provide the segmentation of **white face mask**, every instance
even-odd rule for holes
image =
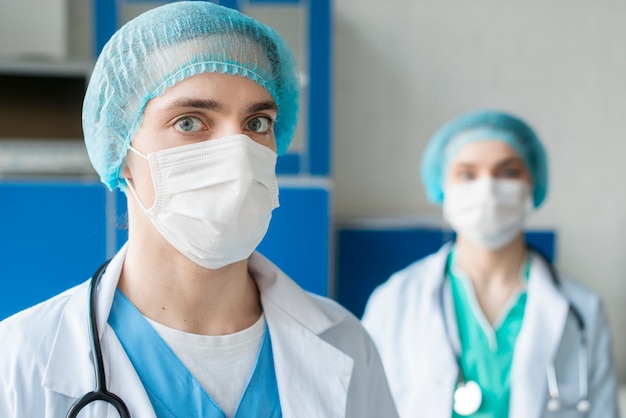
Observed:
[[[531,186],[527,183],[519,180],[503,179],[494,179],[489,176],[475,180],[456,184],[447,188],[444,192],[443,207],[444,218],[457,233],[477,245],[491,249],[499,249],[511,242],[522,230],[526,216],[532,211],[533,207],[531,195]]]
[[[236,135],[168,149],[144,155],[131,147],[132,151],[149,161],[155,189],[155,204],[147,210],[139,199],[132,185],[128,182],[128,187],[155,227],[170,244],[197,264],[209,269],[217,269],[249,257],[263,238],[268,228],[273,209],[278,207],[278,187],[275,172],[277,154],[269,148],[256,142],[244,135]]]

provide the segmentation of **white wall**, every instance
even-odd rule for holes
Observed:
[[[531,226],[553,227],[558,233],[558,265],[600,293],[605,302],[615,335],[614,348],[621,379],[626,382],[626,247],[626,87],[626,2],[614,0],[528,0],[522,1],[466,0],[334,0],[334,146],[335,214],[340,215],[405,215],[438,213],[438,209],[426,203],[419,175],[419,157],[430,135],[444,122],[462,112],[483,107],[501,108],[521,115],[537,129],[549,153],[551,181],[548,199],[530,221]]]
[[[37,0],[0,0],[0,57],[22,58],[33,59],[34,57],[48,59],[57,59],[67,57],[68,34],[66,30],[68,26],[68,17],[66,0],[48,0],[44,2]],[[14,36],[17,32],[21,36]],[[34,14],[33,10],[38,10]]]

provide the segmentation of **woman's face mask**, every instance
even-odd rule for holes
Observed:
[[[444,218],[459,235],[479,246],[491,249],[498,249],[505,246],[521,233],[527,216],[533,209],[531,177],[521,157],[505,142],[496,140],[481,140],[465,145],[449,163],[444,191],[443,212]]]
[[[495,179],[491,177],[483,177],[476,180],[453,185],[445,189],[443,208],[444,218],[457,233],[477,245],[492,250],[501,248],[505,246],[521,233],[526,217],[532,210],[531,188],[528,183],[519,180],[501,179]]]

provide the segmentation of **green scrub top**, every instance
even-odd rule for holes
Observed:
[[[453,247],[449,259],[448,277],[450,281],[461,349],[459,363],[466,381],[476,381],[482,390],[482,402],[480,408],[471,417],[508,418],[510,387],[510,375],[515,343],[522,325],[527,296],[526,288],[516,291],[502,310],[499,318],[493,326],[487,320],[478,302],[471,279],[457,266]],[[525,282],[529,281],[530,257],[529,257],[521,274]],[[453,418],[462,417],[453,411]]]

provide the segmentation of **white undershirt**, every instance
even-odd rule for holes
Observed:
[[[218,336],[210,336],[193,334],[170,328],[147,318],[148,321],[189,371],[226,415],[227,418],[233,417],[256,365],[258,354],[265,333],[265,318],[263,313],[254,325],[248,328],[233,334]]]

